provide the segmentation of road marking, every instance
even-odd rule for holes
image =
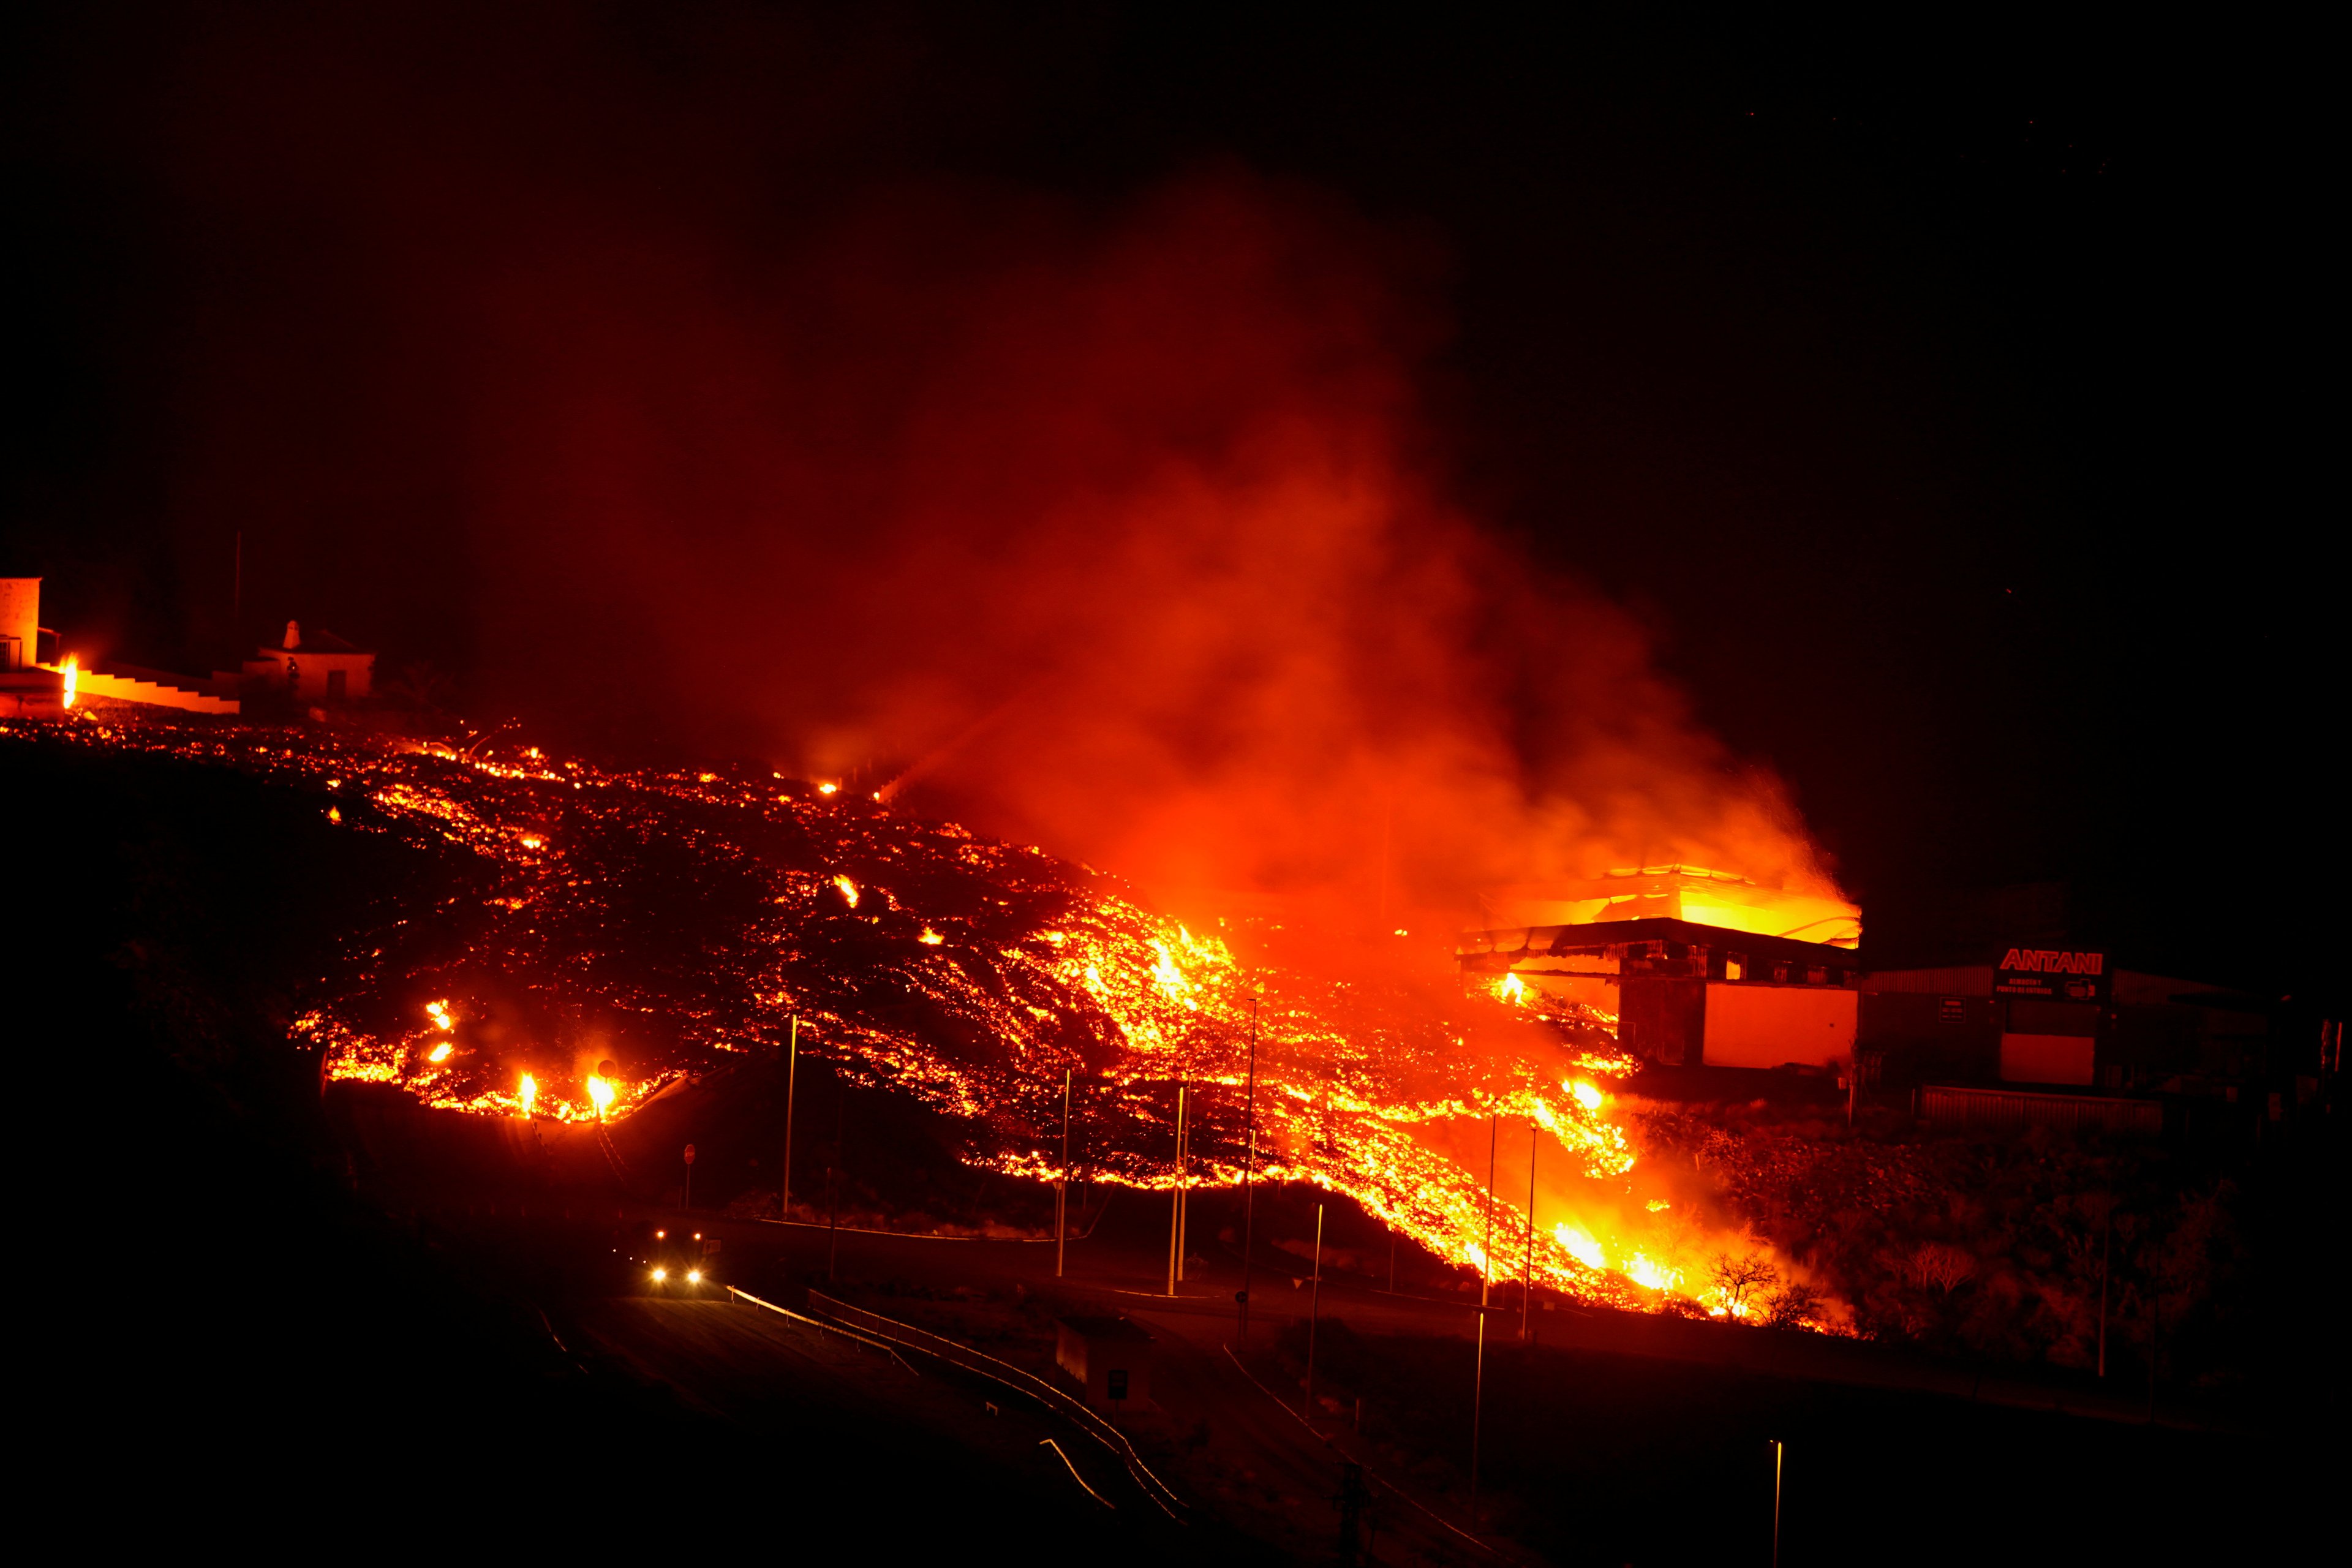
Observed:
[[[1089,1495],[1108,1509],[1116,1510],[1116,1506],[1094,1489],[1084,1479],[1067,1455],[1053,1438],[1040,1439],[1040,1445],[1051,1448],[1063,1462],[1072,1477]]]

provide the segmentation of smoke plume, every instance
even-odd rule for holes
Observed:
[[[908,802],[1123,871],[1144,883],[1456,904],[1469,887],[1680,860],[1816,889],[1826,876],[1777,784],[1727,755],[1654,668],[1643,631],[1589,589],[1537,569],[1453,503],[1420,390],[1444,339],[1441,278],[1428,253],[1322,194],[1229,166],[1191,170],[1081,201],[1027,184],[835,163],[907,91],[887,47],[739,33],[658,77],[590,37],[433,48],[438,35],[292,39],[229,36],[199,47],[173,124],[173,168],[217,277],[184,378],[189,464],[177,495],[184,537],[212,542],[234,517],[268,551],[331,564],[299,579],[379,643],[454,625],[469,646],[476,700],[578,735],[744,752],[796,773],[900,781]]]

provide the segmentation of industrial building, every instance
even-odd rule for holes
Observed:
[[[1486,914],[1548,914],[1581,917],[1465,932],[1455,954],[1465,976],[1515,977],[1519,986],[1618,1016],[1620,1043],[1648,1061],[1665,1067],[1831,1068],[1853,1059],[1857,1039],[1862,965],[1854,949],[1860,935],[1860,910],[1822,894],[1790,895],[1724,873],[1673,865],[1633,869],[1555,888],[1496,889],[1481,901]]]
[[[1881,1058],[1885,1078],[1899,1084],[1942,1080],[2122,1090],[2198,1091],[2207,1081],[2223,1086],[2259,1077],[2269,1054],[2271,1021],[2266,1003],[2210,984],[2116,967],[2105,952],[2082,949],[2010,947],[1975,965],[1869,972],[1864,980],[1859,1046]]]
[[[2218,984],[2121,967],[2108,952],[2050,938],[1990,942],[1979,962],[1934,967],[1866,968],[1859,953],[1860,910],[1815,895],[1794,898],[1717,872],[1661,866],[1551,888],[1499,889],[1482,901],[1486,915],[1555,915],[1463,933],[1455,953],[1464,978],[1579,1004],[1616,1017],[1620,1044],[1661,1068],[1852,1071],[1885,1091],[1936,1089],[1956,1118],[1988,1113],[1969,1097],[2006,1096],[2000,1115],[2074,1125],[2101,1094],[2110,1098],[2095,1120],[2114,1127],[2146,1123],[2149,1098],[2235,1105],[2270,1121],[2315,1092],[2315,1071],[2274,1036],[2278,1009]],[[2064,1105],[2023,1105],[2062,1096]]]

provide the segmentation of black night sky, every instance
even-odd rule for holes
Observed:
[[[612,213],[682,214],[726,269],[792,256],[877,189],[1052,209],[1077,226],[1172,179],[1246,177],[1355,235],[1412,307],[1420,460],[1463,509],[1633,611],[1706,727],[1780,774],[1894,958],[1932,949],[1948,899],[2023,881],[2067,881],[2074,933],[2181,973],[2284,990],[2341,984],[2340,598],[2317,482],[2324,379],[2307,367],[2319,319],[2316,50],[2247,19],[2188,29],[2143,16],[2065,23],[1951,8],[1862,28],[1653,11],[1510,22],[1114,7],[793,10],[748,5],[407,8],[274,26],[265,7],[26,7],[10,22],[7,567],[49,577],[47,620],[110,637],[119,654],[194,666],[296,614],[456,673],[488,712],[510,691],[473,539],[452,346],[419,339],[398,272],[434,269],[537,220],[499,209],[521,188],[567,238],[625,247]],[[752,742],[621,713],[596,736],[725,751]],[[245,532],[247,625],[228,624],[231,540]]]

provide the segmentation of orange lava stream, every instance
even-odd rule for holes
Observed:
[[[1051,1181],[1063,1070],[1085,1083],[1086,1180],[1165,1190],[1178,1180],[1170,1160],[1175,1085],[1197,1090],[1194,1184],[1238,1184],[1248,1145],[1243,1095],[1255,1028],[1258,1180],[1305,1182],[1349,1197],[1450,1264],[1489,1272],[1587,1300],[1655,1310],[1675,1298],[1720,1314],[1700,1260],[1708,1240],[1635,1189],[1640,1146],[1610,1084],[1633,1065],[1609,1043],[1614,1018],[1530,993],[1478,988],[1442,1009],[1369,994],[1361,984],[1237,960],[1225,939],[1145,910],[1118,885],[1049,858],[771,773],[605,771],[527,751],[477,757],[439,743],[201,721],[82,719],[58,726],[0,725],[13,738],[170,755],[315,794],[334,831],[391,834],[440,857],[459,887],[434,908],[353,913],[343,973],[329,977],[291,1028],[333,1080],[395,1085],[425,1105],[469,1114],[619,1121],[677,1077],[776,1048],[791,1018],[845,1070],[973,1124],[972,1161],[1012,1174]],[[1523,1193],[1487,1194],[1484,1176],[1444,1145],[1494,1118],[1522,1145],[1539,1128],[1549,1175],[1607,1186],[1637,1220],[1544,1208],[1530,1236]],[[1559,1026],[1549,1044],[1487,1049],[1477,1043],[1535,1020]],[[674,924],[692,927],[690,962],[649,959]]]

